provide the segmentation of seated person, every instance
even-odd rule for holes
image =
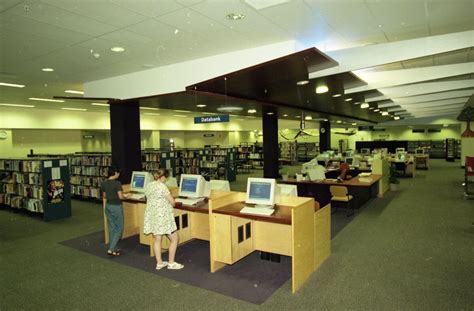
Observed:
[[[350,166],[344,161],[340,161],[340,163],[339,167],[340,173],[338,177],[337,176],[338,181],[342,181],[351,179],[352,177],[350,174]]]

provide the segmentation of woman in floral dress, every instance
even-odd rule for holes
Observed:
[[[147,185],[145,191],[147,202],[144,217],[144,234],[153,234],[154,242],[153,247],[157,263],[156,269],[159,270],[165,267],[174,270],[182,269],[184,267],[182,264],[175,262],[175,255],[179,239],[177,232],[177,227],[174,219],[173,208],[175,201],[165,183],[169,175],[169,171],[165,169],[161,169],[154,174],[155,180]],[[162,260],[161,251],[161,243],[163,234],[170,240],[169,253],[169,258],[168,262]]]

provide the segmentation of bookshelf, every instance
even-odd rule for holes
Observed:
[[[180,150],[175,150],[176,172],[176,177],[179,182],[181,174],[201,174],[200,165],[200,149],[182,149]]]
[[[255,143],[251,148],[251,151],[248,156],[249,162],[253,169],[263,169],[263,163],[264,159],[263,154],[263,144],[259,143]]]
[[[0,205],[14,209],[28,211],[42,216],[45,221],[64,218],[71,216],[70,185],[69,167],[68,160],[63,158],[58,159],[54,158],[44,159],[35,158],[37,159],[0,159]]]
[[[169,170],[172,176],[176,176],[176,159],[174,151],[154,150],[145,150],[141,152],[142,156],[142,164],[143,170],[151,173],[155,172],[159,169],[164,168]]]
[[[235,151],[233,147],[210,147],[199,151],[200,161],[200,174],[204,176],[207,179],[222,179],[227,180],[231,182],[236,180],[236,171]]]
[[[445,153],[446,157],[446,161],[448,161],[452,162],[455,160],[456,156],[456,140],[451,138],[447,138],[445,144],[446,148]]]
[[[102,200],[102,195],[100,185],[107,177],[108,168],[112,165],[112,161],[111,154],[107,153],[92,154],[74,154],[71,158],[71,195],[76,198]]]
[[[317,143],[297,143],[296,149],[297,155],[297,160],[300,162],[306,162],[316,157],[319,152],[319,144]]]
[[[296,164],[297,160],[297,146],[296,142],[282,142],[279,144],[280,148],[280,160],[286,162],[290,164]]]
[[[250,171],[248,171],[251,166],[249,156],[250,155],[252,151],[252,147],[247,144],[249,143],[243,143],[235,148],[235,156],[237,172],[240,173],[244,173],[244,172],[248,173]]]

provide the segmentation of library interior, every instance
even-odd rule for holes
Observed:
[[[369,309],[474,310],[474,203],[474,101],[474,0],[368,1],[260,0],[112,0],[108,1],[6,0],[0,4],[0,205],[0,309],[187,309],[364,310]]]

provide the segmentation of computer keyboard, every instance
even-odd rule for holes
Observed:
[[[131,194],[130,193],[128,197],[129,199],[140,200],[145,198],[145,194],[135,193]]]
[[[196,205],[198,203],[203,201],[205,199],[203,198],[194,198],[196,199],[190,198],[176,198],[175,201],[184,205]]]
[[[274,213],[274,209],[270,208],[266,208],[252,207],[246,206],[240,210],[240,213],[247,214],[261,215],[265,216],[269,216],[273,214]]]

